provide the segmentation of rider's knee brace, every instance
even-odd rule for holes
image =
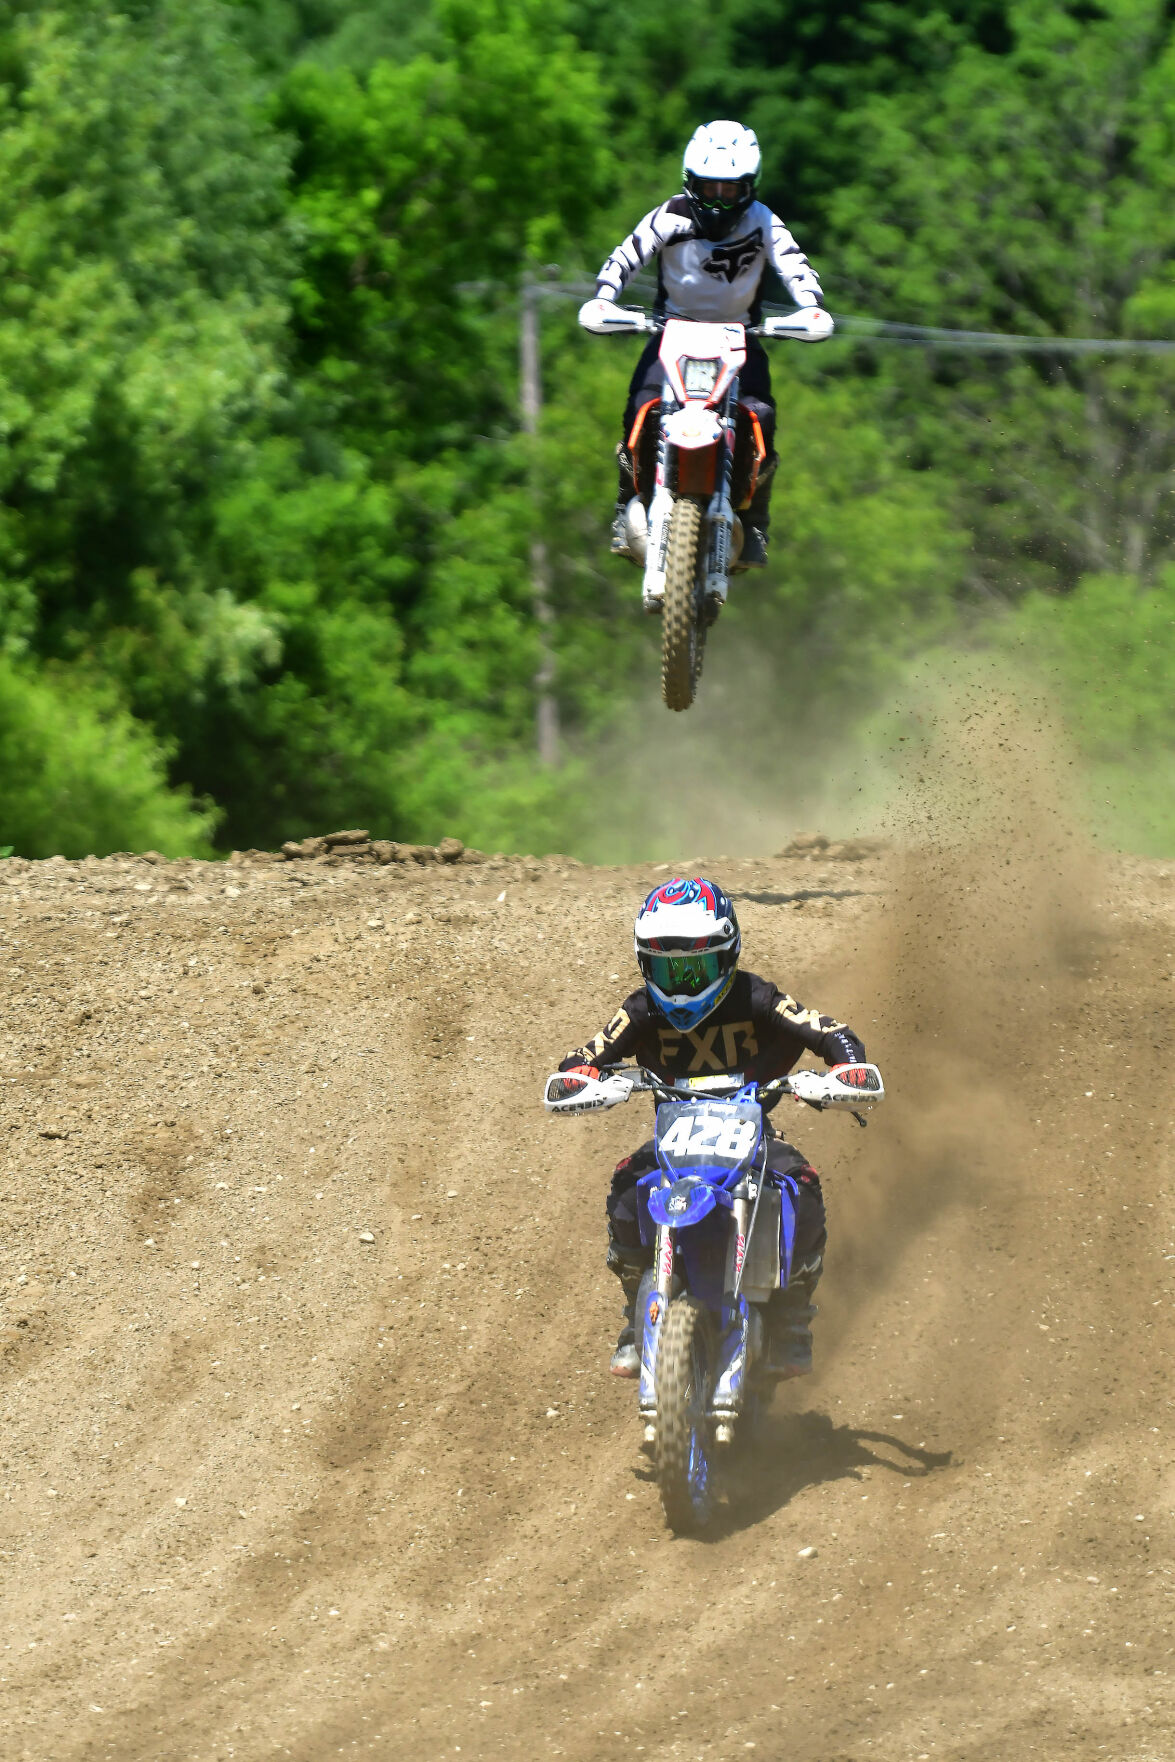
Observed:
[[[616,453],[618,465],[618,479],[617,502],[618,506],[626,506],[636,493],[632,459],[628,447],[622,442],[617,445]]]
[[[627,1299],[634,1298],[642,1276],[652,1262],[652,1248],[627,1246],[610,1239],[607,1252],[606,1265],[619,1279]]]

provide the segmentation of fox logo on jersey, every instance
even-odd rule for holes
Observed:
[[[761,227],[727,245],[715,247],[703,266],[706,273],[732,284],[743,271],[749,268],[763,251],[763,235]]]

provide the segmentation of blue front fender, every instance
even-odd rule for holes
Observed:
[[[657,1187],[649,1190],[647,1203],[650,1216],[656,1224],[678,1230],[697,1224],[724,1201],[729,1208],[730,1202],[728,1196],[697,1177],[686,1177],[677,1180],[667,1187]]]

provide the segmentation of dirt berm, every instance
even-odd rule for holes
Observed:
[[[548,1120],[539,1106],[543,1076],[631,987],[631,910],[656,873],[512,860],[450,863],[309,856],[213,865],[128,859],[0,863],[0,976],[3,980],[3,1632],[0,1752],[7,1762],[326,1762],[330,1758],[787,1758],[787,1762],[1168,1762],[1172,1737],[1172,1016],[1175,939],[1173,866],[1050,852],[874,851],[817,844],[775,861],[706,860],[740,902],[747,964],[859,1027],[891,1090],[868,1130],[794,1109],[784,1122],[824,1173],[832,1229],[812,1378],[779,1393],[768,1429],[704,1542],[668,1535],[638,1442],[632,1389],[606,1374],[619,1303],[603,1261],[602,1202],[612,1162],[648,1130],[637,1104],[585,1121]]]

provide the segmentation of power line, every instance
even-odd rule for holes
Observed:
[[[1175,339],[1087,338],[987,332],[916,324],[851,314],[833,313],[837,330],[832,340],[865,340],[903,346],[956,349],[976,352],[1053,355],[1158,356],[1175,354]],[[585,300],[595,295],[596,283],[587,281],[555,281],[534,284],[534,293],[544,298]],[[793,308],[773,302],[763,302],[764,312],[783,313]],[[635,292],[652,291],[636,287],[635,282],[628,285]]]
[[[834,313],[838,335],[847,338],[880,341],[901,345],[1001,353],[1083,355],[1175,355],[1175,340],[1156,339],[1082,338],[958,330]]]

